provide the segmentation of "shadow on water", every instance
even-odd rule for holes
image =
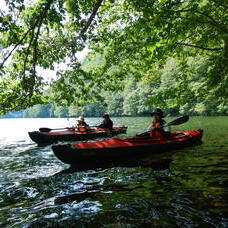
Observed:
[[[84,162],[81,167],[72,165],[68,168],[63,170],[58,173],[55,175],[67,173],[71,173],[93,169],[95,170],[111,168],[116,167],[135,167],[148,168],[162,170],[169,169],[172,161],[172,157],[177,151],[182,149],[169,150],[168,152],[167,149],[165,151],[161,151],[154,153],[147,152],[139,155],[134,155],[127,157],[121,157],[113,159],[99,160],[98,161],[94,160],[91,162],[88,161],[85,165]],[[191,143],[191,146],[196,146],[202,145],[202,141],[198,141],[193,145]]]
[[[119,167],[127,167],[132,168],[136,167],[147,168],[162,170],[169,169],[170,163],[172,162],[172,158],[156,158],[148,156],[144,160],[135,158],[133,160],[132,158],[127,161],[117,161],[110,163],[105,163],[105,162],[97,168],[99,166],[95,164],[88,164],[88,166],[84,165],[86,166],[79,168],[74,166],[70,166],[70,167],[63,170],[55,174],[55,175],[72,173],[82,171],[91,170],[102,170],[110,168]]]
[[[127,185],[109,184],[110,185],[102,186],[95,188],[92,186],[90,187],[93,187],[88,190],[84,190],[83,192],[79,192],[74,194],[70,194],[65,196],[57,197],[55,198],[54,202],[56,205],[61,204],[69,203],[75,201],[79,202],[84,200],[87,198],[89,198],[93,200],[101,199],[102,197],[102,191],[106,191],[125,192],[130,192],[140,188],[142,188],[145,186],[140,186],[130,187]]]

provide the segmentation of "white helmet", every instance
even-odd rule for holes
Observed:
[[[84,121],[84,118],[81,116],[76,120],[80,121]]]

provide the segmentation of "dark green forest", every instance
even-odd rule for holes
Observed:
[[[123,92],[112,92],[102,91],[103,99],[104,99],[103,103],[88,103],[87,105],[79,106],[74,105],[67,107],[52,105],[48,104],[44,105],[39,104],[19,112],[9,114],[4,117],[20,117],[24,118],[31,117],[37,117],[41,118],[46,117],[76,117],[80,116],[91,117],[101,117],[104,113],[108,113],[112,116],[149,116],[152,111],[154,107],[150,105],[150,96],[156,89],[152,84],[142,83],[144,82],[136,83],[132,78],[125,82],[127,83]],[[192,115],[228,115],[228,105],[219,102],[215,100],[198,102],[195,99],[191,102],[187,103],[179,108],[164,108],[165,112],[173,116],[185,114]]]
[[[47,0],[29,1],[17,0],[4,0],[5,7],[0,10],[0,114],[4,115],[12,111],[19,111],[23,117],[64,116],[100,116],[104,111],[114,116],[125,115],[146,115],[155,107],[163,108],[174,115],[187,113],[193,115],[228,115],[228,8],[227,2],[223,0],[144,0]],[[57,77],[50,80],[39,69],[55,70]],[[78,59],[77,53],[85,49],[89,50],[83,61]]]

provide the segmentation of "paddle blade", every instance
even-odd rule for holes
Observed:
[[[49,132],[53,129],[47,128],[39,128],[39,131],[42,132]]]
[[[186,115],[186,116],[181,117],[168,123],[166,126],[179,125],[184,123],[188,121],[189,120],[189,116]]]

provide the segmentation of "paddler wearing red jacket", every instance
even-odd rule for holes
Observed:
[[[78,130],[82,130],[83,131],[91,129],[89,127],[89,126],[85,121],[83,117],[79,117],[77,120],[77,125],[76,126]]]

